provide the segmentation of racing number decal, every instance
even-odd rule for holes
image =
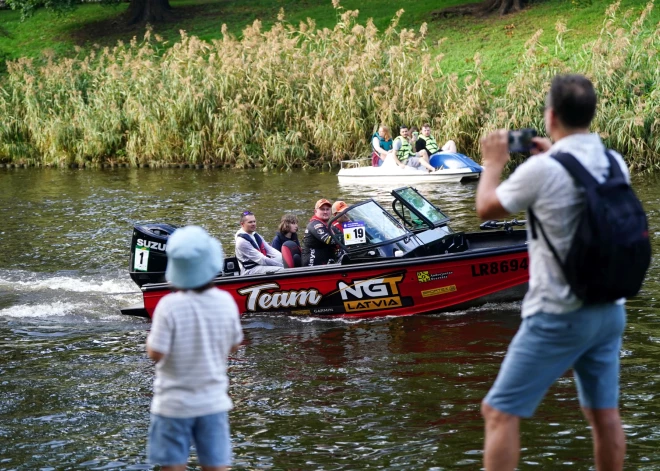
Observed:
[[[492,275],[496,275],[501,273],[514,272],[520,270],[528,270],[528,258],[518,259],[506,260],[499,262],[483,263],[471,265],[471,272],[473,277]]]
[[[346,222],[342,224],[343,228],[344,241],[347,246],[351,245],[360,244],[366,243],[366,236],[365,223],[358,221],[354,222]]]
[[[134,266],[134,270],[139,271],[147,271],[148,267],[149,249],[144,247],[136,246],[135,253]]]

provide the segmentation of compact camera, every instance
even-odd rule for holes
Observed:
[[[509,152],[514,153],[528,153],[534,147],[534,143],[532,142],[532,138],[537,136],[537,131],[532,128],[524,128],[524,129],[509,131],[508,136]]]

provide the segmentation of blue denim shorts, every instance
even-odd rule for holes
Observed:
[[[595,409],[616,408],[618,404],[619,388],[619,364],[621,341],[626,322],[624,306],[615,304],[588,305],[568,314],[556,314],[538,313],[524,319],[510,345],[495,382],[483,401],[497,410],[521,417],[531,417],[551,385],[569,369],[573,368],[581,407]]]
[[[191,418],[173,418],[152,414],[149,430],[149,437],[147,449],[147,455],[150,463],[168,466],[186,464],[188,460],[191,444],[194,443],[197,453],[199,465],[208,466],[230,466],[232,458],[228,416],[228,412],[219,413]]]

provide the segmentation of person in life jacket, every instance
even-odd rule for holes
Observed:
[[[451,153],[456,153],[457,151],[456,145],[454,141],[450,140],[445,143],[441,149],[435,139],[431,134],[430,123],[425,123],[422,127],[421,132],[415,144],[415,149],[419,157],[429,159],[434,154],[439,151]]]
[[[428,156],[414,152],[409,128],[405,125],[400,125],[400,135],[394,140],[393,149],[397,158],[396,162],[399,167],[404,168],[407,166],[414,168],[422,166],[431,171],[436,170],[430,165]]]
[[[326,199],[321,199],[316,202],[314,215],[307,226],[303,239],[302,262],[302,266],[315,266],[328,264],[334,258],[336,250],[336,245],[328,227],[331,211],[331,203]]]
[[[240,221],[241,228],[235,233],[235,254],[239,262],[241,269],[241,274],[246,275],[267,274],[276,272],[283,269],[283,265],[281,253],[276,250],[261,237],[256,231],[257,224],[255,215],[251,211],[246,211],[242,213]]]
[[[372,159],[372,166],[380,166],[386,160],[388,156],[393,156],[392,150],[393,146],[393,142],[389,128],[382,123],[379,127],[377,132],[372,135],[372,146],[373,150]]]

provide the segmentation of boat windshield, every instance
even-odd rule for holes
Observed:
[[[412,235],[405,228],[384,209],[374,201],[372,200],[351,207],[337,220],[342,225],[343,243],[348,249],[355,248],[363,249],[366,245],[378,245],[395,240],[407,237]]]
[[[395,189],[392,193],[396,200],[405,206],[415,214],[430,228],[438,227],[447,223],[450,218],[425,198],[416,190],[410,187]],[[414,217],[411,222],[418,224]],[[394,210],[399,213],[395,205]]]
[[[465,161],[461,159],[457,156],[453,154],[437,154],[433,156],[434,160],[433,164],[435,168],[450,169],[456,169],[469,168],[470,166]]]

